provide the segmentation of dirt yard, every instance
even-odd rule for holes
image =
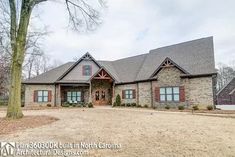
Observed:
[[[80,108],[66,109],[34,110],[27,110],[23,113],[28,116],[43,115],[52,116],[60,119],[59,120],[50,124],[13,133],[6,135],[0,135],[1,141],[17,141],[22,143],[35,142],[50,142],[73,143],[78,143],[82,142],[91,143],[107,143],[112,145],[115,144],[121,146],[117,149],[89,149],[87,154],[83,156],[96,156],[94,157],[112,156],[141,157],[139,156],[150,157],[159,157],[164,156],[168,157],[177,156],[197,156],[204,157],[209,156],[230,157],[235,156],[235,118],[209,117],[210,116],[193,115],[189,113],[167,112],[162,112],[144,109],[136,109],[106,108],[98,107],[100,108],[84,109]],[[5,116],[5,111],[0,111],[0,117]]]

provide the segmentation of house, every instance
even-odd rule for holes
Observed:
[[[217,105],[235,105],[235,78],[232,79],[222,88],[218,91],[216,95],[217,99]]]
[[[213,37],[209,37],[151,50],[145,54],[121,59],[113,61],[99,61],[94,58],[88,52],[75,62],[69,62],[33,78],[22,82],[25,86],[25,105],[43,105],[50,104],[58,106],[66,102],[74,103],[85,102],[91,102],[95,105],[110,105],[115,101],[115,97],[120,94],[122,103],[136,103],[143,106],[147,105],[150,107],[163,107],[167,104],[175,107],[178,105],[198,105],[205,107],[208,105],[213,105],[214,88],[216,72],[215,68],[213,42]]]

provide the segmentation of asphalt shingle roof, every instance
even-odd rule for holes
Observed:
[[[115,78],[118,83],[126,82],[130,82],[149,79],[154,72],[167,57],[173,61],[179,66],[185,70],[191,75],[209,74],[216,73],[215,66],[214,58],[213,39],[212,37],[204,38],[186,42],[173,45],[150,50],[150,52],[145,54],[140,55],[126,58],[113,61],[97,61],[101,66],[105,67],[111,75]],[[24,83],[53,83],[69,69],[75,62],[69,62],[65,64],[33,78],[29,80],[24,81]]]

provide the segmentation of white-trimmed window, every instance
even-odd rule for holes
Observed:
[[[161,87],[160,90],[160,101],[163,102],[179,102],[180,100],[180,96],[179,87]]]
[[[40,90],[38,91],[37,92],[37,102],[48,102],[48,97],[49,95],[47,90]]]
[[[72,101],[76,101],[81,102],[81,91],[68,91],[67,94],[67,100],[68,102]]]
[[[133,90],[125,90],[125,99],[133,99]]]

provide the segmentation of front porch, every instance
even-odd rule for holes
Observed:
[[[69,83],[61,82],[56,85],[56,106],[61,106],[61,105],[66,103],[73,104],[92,103],[94,105],[111,105],[113,100],[114,92],[114,82],[112,78],[102,69],[93,76],[89,81],[82,83],[75,83],[77,82]]]

